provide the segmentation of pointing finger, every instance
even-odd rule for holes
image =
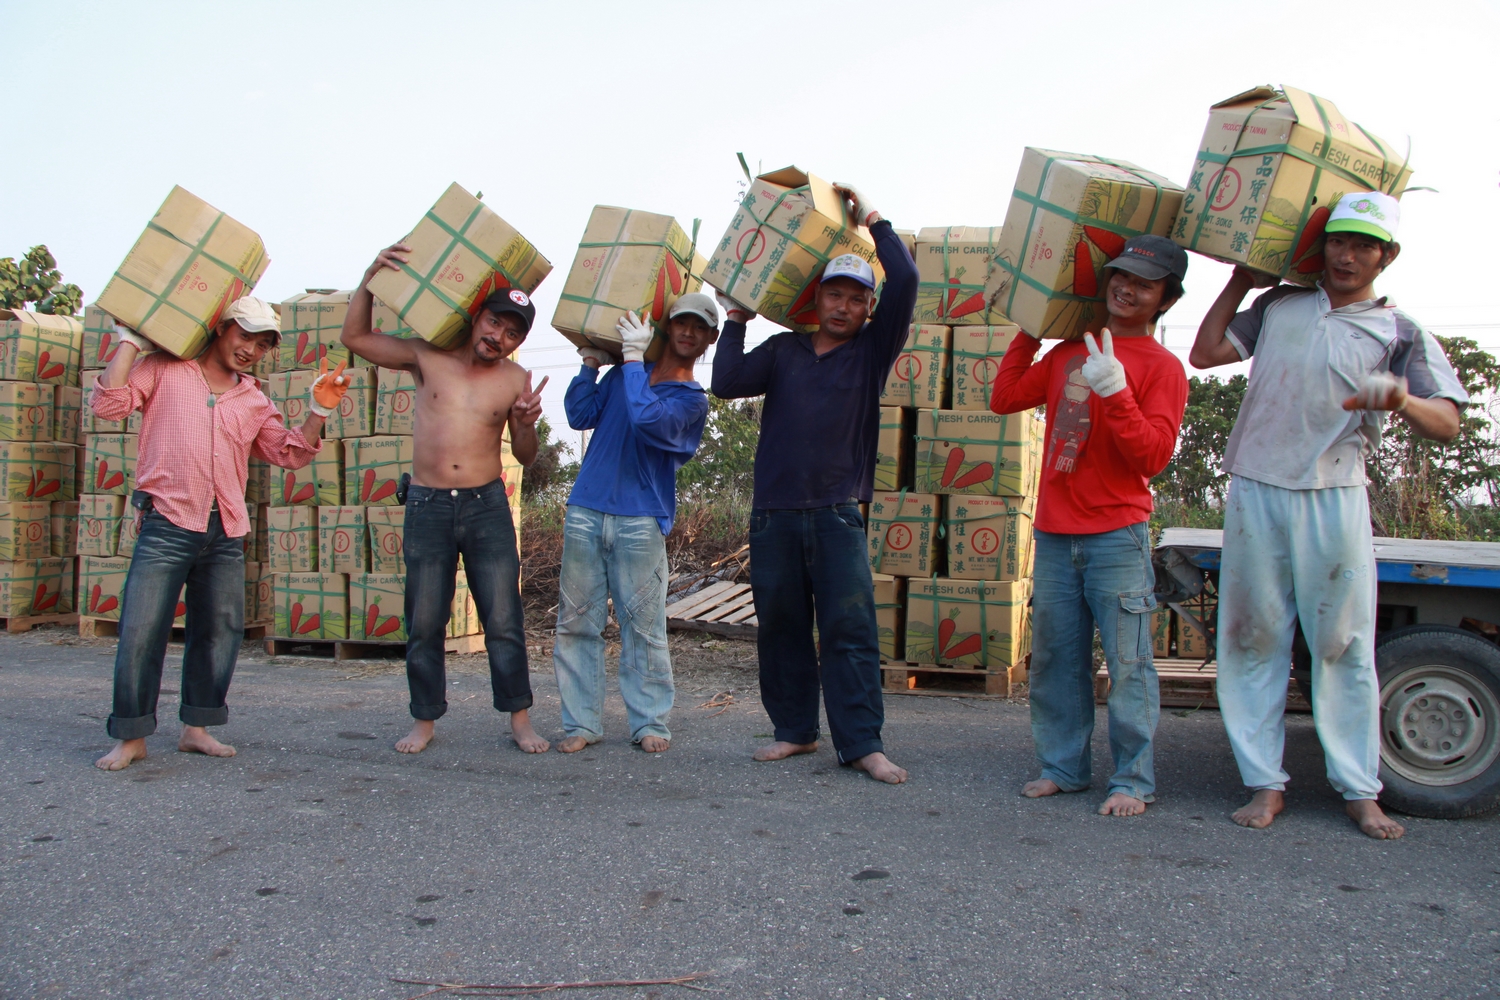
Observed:
[[[539,397],[542,391],[550,379],[550,375],[544,376],[540,384],[533,390],[533,394]]]

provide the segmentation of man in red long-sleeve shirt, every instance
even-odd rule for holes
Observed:
[[[186,638],[182,669],[179,750],[227,758],[236,752],[210,735],[205,727],[227,722],[226,696],[243,636],[244,536],[252,529],[244,500],[250,453],[284,468],[304,468],[320,448],[321,427],[348,387],[341,370],[321,375],[313,386],[309,417],[298,431],[291,430],[248,372],[280,339],[279,320],[269,305],[255,298],[241,298],[229,306],[201,357],[184,361],[158,351],[135,361],[147,340],[118,325],[120,350],[94,387],[90,405],[105,420],[121,420],[142,409],[135,492],[130,500],[140,519],[140,530],[123,593],[112,710],[106,729],[118,745],[95,763],[101,770],[121,770],[147,755],[146,738],[156,730],[156,709],[165,654],[178,598],[186,583]]]
[[[1111,271],[1104,295],[1109,320],[1099,347],[1092,335],[1062,343],[1034,362],[1041,342],[1023,332],[1015,337],[999,368],[991,405],[998,414],[1047,405],[1047,432],[1036,517],[1032,655],[1030,681],[1032,729],[1042,776],[1023,787],[1023,795],[1037,797],[1087,789],[1091,780],[1090,747],[1094,721],[1093,634],[1097,624],[1111,679],[1108,710],[1115,769],[1100,814],[1125,816],[1142,814],[1155,793],[1152,741],[1159,714],[1159,691],[1152,658],[1151,612],[1156,608],[1148,524],[1153,505],[1148,481],[1168,464],[1174,450],[1189,389],[1182,363],[1150,336],[1151,325],[1180,297],[1187,266],[1186,252],[1164,237],[1142,236],[1131,239],[1120,255],[1105,266]]]

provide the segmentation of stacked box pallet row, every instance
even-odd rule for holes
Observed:
[[[23,631],[39,623],[70,623],[76,619],[75,588],[78,566],[70,544],[72,519],[76,517],[76,478],[78,444],[79,386],[83,328],[79,319],[0,309],[0,501],[0,617],[9,631]]]
[[[982,294],[986,268],[1000,229],[953,228],[920,230],[914,244],[920,284],[914,325],[884,389],[873,498],[867,514],[867,534],[875,591],[885,686],[889,690],[1008,694],[1012,682],[1024,679],[1029,645],[1029,602],[1032,561],[1032,528],[1041,453],[1041,422],[1030,412],[1002,416],[990,412],[990,399],[999,364],[1018,328],[988,310]]]

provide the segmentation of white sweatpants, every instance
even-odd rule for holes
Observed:
[[[1289,777],[1282,766],[1285,735],[1284,716],[1295,626],[1299,618],[1311,654],[1314,722],[1325,753],[1328,780],[1347,800],[1375,799],[1379,792],[1379,688],[1373,652],[1377,578],[1366,490],[1363,486],[1294,491],[1234,476],[1228,495],[1220,577],[1217,643],[1218,674],[1217,691],[1222,717],[1246,787],[1283,790]]]

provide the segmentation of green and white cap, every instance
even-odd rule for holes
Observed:
[[[1394,242],[1399,227],[1400,209],[1398,199],[1382,192],[1352,192],[1342,196],[1333,209],[1325,228],[1325,232],[1352,232],[1365,234],[1386,242]]]

